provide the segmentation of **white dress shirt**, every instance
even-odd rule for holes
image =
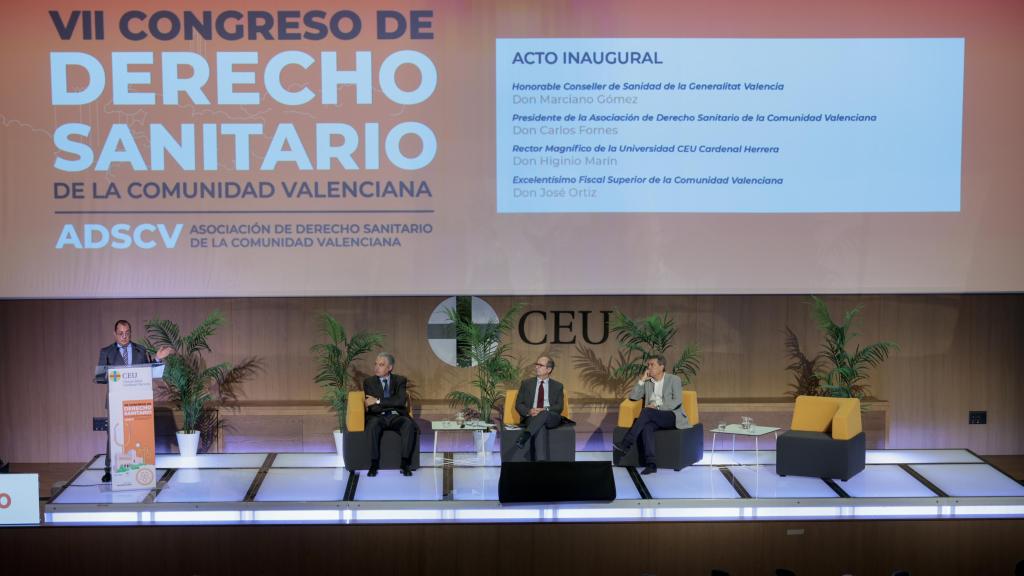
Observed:
[[[661,379],[654,381],[654,388],[650,397],[648,400],[648,403],[652,403],[660,408],[663,403],[663,396],[664,374]]]

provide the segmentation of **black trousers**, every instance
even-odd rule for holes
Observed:
[[[104,469],[105,473],[110,473],[111,469],[110,440],[110,430],[112,422],[109,409],[109,395],[105,395],[105,409],[107,413],[107,421],[106,440],[104,454],[105,455],[104,462]]]
[[[642,465],[655,464],[655,431],[662,429],[668,429],[675,428],[675,415],[670,411],[644,407],[641,413],[625,436],[624,441],[628,447],[639,440],[639,445]]]
[[[539,432],[544,428],[551,429],[555,428],[560,425],[562,419],[561,415],[547,410],[545,410],[532,417],[525,417],[521,423],[521,427],[528,431],[531,436],[531,440],[536,437]]]
[[[414,421],[408,416],[397,413],[368,416],[366,428],[370,435],[371,453],[371,460],[378,463],[380,459],[380,441],[384,430],[392,430],[400,433],[401,438],[403,463],[410,461],[414,450],[417,430]]]

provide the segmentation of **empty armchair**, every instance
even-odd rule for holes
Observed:
[[[777,446],[777,473],[782,476],[791,475],[847,480],[864,469],[866,449],[865,438],[862,427],[860,399],[805,396],[799,396],[796,400],[791,429],[779,436]]]
[[[346,417],[346,430],[343,437],[343,449],[345,468],[349,470],[361,470],[370,468],[371,456],[370,435],[366,430],[365,394],[361,391],[349,391]],[[400,469],[402,453],[401,436],[397,431],[385,430],[382,435],[380,445],[380,469]],[[420,448],[418,438],[415,443],[411,460],[411,469],[418,469],[420,465]]]
[[[655,432],[655,458],[657,467],[680,470],[684,467],[694,464],[703,458],[704,440],[703,426],[700,420],[696,391],[683,390],[682,395],[682,407],[690,424],[689,428],[659,430]],[[613,433],[613,441],[617,443],[621,441],[643,409],[643,400],[631,400],[627,398],[620,404],[617,425]],[[617,466],[639,466],[639,442],[630,448],[625,454],[613,452],[613,463]]]
[[[542,429],[538,436],[524,448],[520,449],[514,444],[520,431],[503,429],[501,436],[501,453],[503,462],[544,461],[575,461],[575,446],[576,436],[575,425],[571,420],[572,416],[569,395],[567,391],[562,393],[564,398],[563,413],[563,421],[558,427],[550,429]],[[505,425],[520,425],[521,417],[515,408],[518,390],[510,390],[506,392],[503,421]]]

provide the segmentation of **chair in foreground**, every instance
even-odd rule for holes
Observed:
[[[865,466],[866,446],[861,417],[860,399],[807,396],[797,396],[790,430],[778,437],[776,471],[781,476],[792,475],[847,480],[862,471]]]
[[[655,465],[659,468],[671,468],[678,471],[703,459],[704,445],[704,430],[699,418],[699,412],[696,392],[683,390],[682,395],[683,410],[689,421],[691,427],[683,429],[664,429],[655,432]],[[620,443],[643,409],[643,400],[631,400],[627,398],[620,404],[617,425],[613,433],[613,442]],[[613,462],[615,466],[640,466],[639,441],[624,454],[613,452]]]
[[[369,469],[371,462],[371,436],[366,430],[365,394],[361,391],[351,391],[348,395],[348,402],[346,416],[346,430],[343,437],[343,449],[345,468],[349,470],[360,470]],[[382,434],[380,445],[380,469],[399,469],[401,464],[402,446],[399,431],[385,430]],[[411,468],[415,470],[420,467],[420,450],[419,435],[417,430],[411,461]]]
[[[576,432],[574,423],[564,421],[554,429],[542,428],[539,434],[521,450],[515,444],[520,431],[503,429],[501,435],[501,454],[503,462],[552,461],[574,462],[576,452]],[[505,426],[521,424],[521,417],[515,408],[518,390],[508,390],[505,397],[503,422]],[[569,393],[563,392],[564,403],[563,408],[563,418],[571,420],[571,411]]]

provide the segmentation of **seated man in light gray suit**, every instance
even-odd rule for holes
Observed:
[[[515,408],[522,418],[521,426],[523,430],[516,440],[516,446],[521,449],[544,428],[551,429],[560,425],[563,421],[564,397],[564,389],[562,383],[549,378],[556,364],[550,357],[540,356],[535,363],[536,378],[530,378],[522,381],[517,395]]]
[[[629,394],[630,400],[644,400],[644,407],[636,420],[619,445],[613,445],[613,448],[626,453],[638,439],[641,451],[641,464],[646,465],[641,474],[651,474],[657,471],[655,460],[655,431],[661,429],[683,429],[689,426],[688,419],[682,409],[682,382],[678,376],[665,372],[665,356],[657,355],[647,360],[647,371]]]

